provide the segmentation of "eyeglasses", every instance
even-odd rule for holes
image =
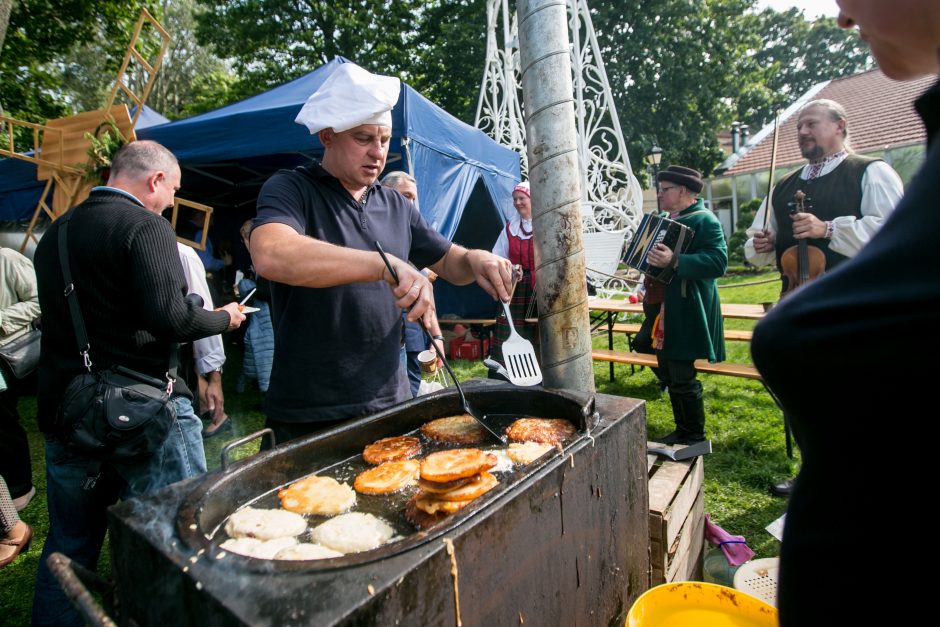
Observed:
[[[660,186],[659,191],[659,193],[663,193],[664,194],[669,191],[675,189],[679,186],[670,186],[668,187],[664,186]]]

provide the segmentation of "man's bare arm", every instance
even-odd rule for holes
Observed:
[[[482,250],[469,250],[455,244],[448,251],[443,258],[430,268],[448,281],[457,285],[465,285],[475,280],[492,298],[505,301],[509,301],[512,284],[512,265],[508,260]]]
[[[378,252],[365,251],[338,246],[299,234],[292,227],[282,224],[270,223],[259,226],[251,232],[250,251],[256,272],[267,279],[293,286],[323,288],[362,282],[384,281],[390,284],[398,306],[409,311],[408,319],[416,320],[434,305],[430,281],[408,263],[392,255],[387,256],[400,281],[396,286]]]

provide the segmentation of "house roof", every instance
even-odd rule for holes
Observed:
[[[846,109],[849,125],[849,135],[852,148],[858,153],[868,153],[892,147],[926,142],[926,134],[922,124],[913,107],[914,100],[929,88],[937,77],[931,76],[908,82],[899,82],[889,79],[878,68],[847,77],[819,83],[804,94],[781,114],[777,154],[777,168],[804,163],[796,141],[797,113],[802,106],[811,100],[824,98],[836,101]],[[770,169],[774,129],[772,123],[766,126],[737,154],[730,156],[717,170],[725,175],[734,175]]]

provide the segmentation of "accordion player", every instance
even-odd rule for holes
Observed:
[[[685,252],[688,248],[694,236],[694,232],[679,222],[660,215],[650,213],[644,215],[633,238],[627,248],[624,261],[629,266],[658,281],[669,284],[673,278],[675,273],[673,265],[662,268],[655,267],[649,264],[648,257],[650,250],[657,244],[662,243],[678,254]]]

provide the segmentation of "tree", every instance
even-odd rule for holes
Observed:
[[[708,176],[723,156],[716,137],[719,129],[728,127],[735,117],[737,96],[751,79],[749,68],[743,63],[748,51],[760,47],[760,39],[754,31],[740,29],[746,10],[752,6],[753,0],[649,0],[641,4],[616,0],[599,0],[591,3],[592,15],[624,134],[636,173],[642,175],[643,163],[637,156],[644,155],[654,143],[664,149],[664,164],[680,164],[696,168]]]
[[[228,89],[208,95],[201,93],[200,89],[220,87],[221,81],[206,82],[204,78],[211,75],[222,76],[227,72],[222,61],[213,55],[206,47],[199,45],[195,38],[194,0],[163,0],[152,14],[169,33],[172,39],[146,104],[171,119],[177,119],[189,113],[193,101],[227,104]],[[133,22],[128,25],[121,42],[120,57],[108,48],[107,40],[103,33],[77,45],[70,62],[62,64],[61,91],[66,94],[77,110],[89,110],[102,107],[110,91],[132,33]],[[147,58],[153,58],[157,53],[160,40],[152,27],[145,23],[137,48]],[[131,73],[131,69],[141,67],[132,63],[124,80],[136,93],[140,93],[148,77],[145,72]]]
[[[414,63],[410,69],[410,84],[428,98],[456,117],[471,125],[474,121],[485,60],[486,47],[486,3],[482,0],[436,0],[427,5],[421,15],[420,30]]]
[[[0,52],[2,52],[6,32],[9,22],[10,15],[13,5],[13,0],[0,0]]]
[[[784,12],[767,9],[745,20],[761,37],[761,46],[751,51],[752,70],[759,78],[738,99],[738,114],[740,119],[757,128],[773,120],[775,111],[788,105],[814,85],[823,81],[854,74],[874,67],[867,45],[860,39],[857,30],[847,30],[839,28],[834,18],[826,17],[810,21],[798,9],[792,8]]]
[[[13,3],[0,57],[0,99],[8,115],[21,119],[38,122],[68,114],[73,110],[72,104],[60,92],[60,64],[67,62],[75,44],[98,36],[100,27],[108,42],[115,42],[108,51],[117,51],[120,60],[127,37],[126,24],[133,21],[140,8],[131,3],[117,3],[110,0],[31,0]]]
[[[220,57],[232,60],[234,69],[239,77],[234,92],[244,96],[252,95],[295,78],[331,60],[334,56],[342,55],[370,70],[396,76],[409,69],[418,37],[415,27],[423,0],[360,0],[354,3],[341,3],[328,0],[197,0],[206,10],[197,16],[197,36],[200,43],[209,44]]]
[[[225,64],[206,47],[196,40],[196,4],[194,0],[162,0],[162,23],[173,39],[147,104],[172,120],[200,111],[205,111],[230,102],[230,86],[237,78],[225,68]]]

